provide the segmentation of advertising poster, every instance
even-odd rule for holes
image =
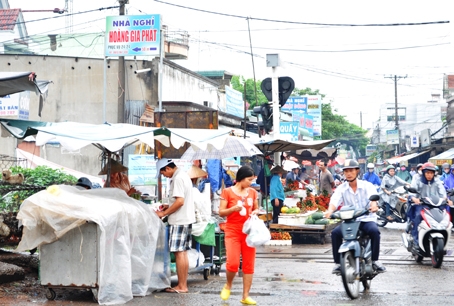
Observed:
[[[160,30],[161,26],[160,21],[160,15],[121,15],[119,16],[106,16],[106,23],[105,48],[105,56],[156,56],[160,54]]]
[[[307,114],[313,116],[313,135],[314,137],[321,136],[322,132],[322,100],[320,95],[307,95]]]
[[[387,144],[399,144],[399,130],[387,130],[386,133]]]
[[[313,116],[309,115],[304,112],[300,111],[301,112],[293,112],[293,120],[297,122],[298,122],[298,140],[311,140],[313,137]]]
[[[298,112],[302,112],[306,113],[307,111],[307,97],[298,97],[294,96],[288,98],[286,103],[281,108],[282,111],[291,112],[289,113]]]
[[[130,184],[136,186],[157,185],[156,171],[156,160],[153,155],[145,155],[129,154],[128,171],[128,175]],[[192,165],[192,162],[175,159],[173,161],[178,168],[188,171]],[[161,180],[164,187],[167,183],[167,178],[161,175]]]
[[[28,91],[23,92],[5,96],[0,98],[0,116],[5,117],[11,117],[19,119],[23,119],[28,120],[29,116],[30,92]]]

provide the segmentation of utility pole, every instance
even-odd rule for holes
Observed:
[[[400,135],[399,124],[398,109],[397,90],[397,81],[399,80],[407,77],[407,75],[403,76],[399,76],[396,75],[392,76],[384,77],[387,78],[394,79],[395,91],[395,128],[398,132],[398,139],[397,150],[397,154],[400,154]]]
[[[125,97],[125,65],[124,56],[119,56],[118,67],[118,102],[117,109],[118,115],[117,119],[118,123],[124,123],[125,119],[124,117]],[[119,0],[120,7],[119,10],[119,15],[125,15],[125,4],[127,4],[129,0]]]
[[[360,111],[360,126],[362,129],[362,111]]]

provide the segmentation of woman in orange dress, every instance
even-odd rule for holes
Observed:
[[[257,303],[248,295],[251,288],[254,270],[256,249],[245,244],[247,235],[242,232],[243,225],[251,214],[258,214],[258,200],[257,191],[250,187],[251,183],[255,180],[255,175],[253,169],[247,166],[243,166],[238,171],[236,175],[236,184],[229,188],[224,189],[221,195],[221,200],[218,214],[222,217],[226,216],[227,220],[225,228],[225,242],[227,262],[226,263],[226,283],[221,292],[221,299],[226,300],[229,298],[233,280],[239,268],[241,255],[242,260],[243,282],[243,293],[241,303],[249,305],[254,305]]]

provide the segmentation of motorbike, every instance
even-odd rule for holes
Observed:
[[[343,206],[339,211],[334,212],[331,216],[332,219],[342,219],[341,227],[344,243],[339,247],[340,261],[340,273],[345,291],[351,299],[355,299],[359,296],[360,282],[366,291],[370,288],[372,279],[379,273],[373,268],[372,261],[372,256],[371,243],[369,237],[364,235],[359,228],[361,222],[356,219],[370,212],[368,209],[364,209],[358,210],[353,207],[347,207]],[[374,195],[369,198],[370,201],[378,201],[380,196]]]
[[[407,197],[408,193],[403,186],[401,186],[390,192],[394,195],[398,198],[397,199],[396,207],[390,207],[391,215],[393,217],[393,221],[386,219],[385,206],[384,208],[385,203],[381,200],[379,204],[380,208],[377,214],[377,225],[380,227],[384,227],[390,222],[405,223],[407,218],[407,210],[408,206],[407,201]]]
[[[423,219],[418,227],[418,241],[415,241],[410,233],[414,224],[410,224],[408,233],[402,233],[402,240],[406,248],[413,256],[418,263],[422,261],[424,257],[431,257],[432,265],[435,268],[440,268],[442,264],[445,253],[446,255],[447,243],[450,238],[452,225],[449,212],[443,208],[446,204],[446,200],[442,199],[437,196],[433,196],[429,197],[424,197],[420,199],[421,203],[423,206],[421,213]],[[417,194],[417,191],[413,188],[407,188],[409,192]]]

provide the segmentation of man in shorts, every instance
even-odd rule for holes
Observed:
[[[168,208],[163,211],[156,212],[160,218],[168,216],[169,230],[169,250],[175,254],[178,283],[175,287],[166,289],[166,292],[181,293],[188,293],[187,281],[189,266],[188,256],[186,251],[191,249],[192,239],[192,224],[196,222],[195,215],[195,210],[192,189],[192,183],[190,177],[183,169],[179,169],[170,159],[159,159],[156,164],[157,174],[157,178],[161,174],[170,179],[169,197],[171,202]]]

